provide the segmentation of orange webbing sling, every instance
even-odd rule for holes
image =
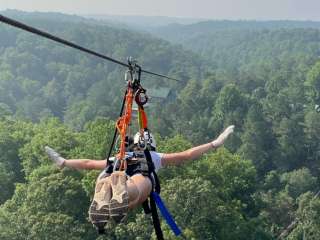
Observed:
[[[120,139],[120,147],[119,152],[117,155],[117,159],[121,160],[120,161],[120,166],[119,170],[126,170],[127,166],[127,164],[125,160],[125,151],[126,153],[125,142],[126,134],[129,127],[129,125],[131,121],[132,112],[133,96],[133,89],[129,86],[126,94],[125,101],[125,105],[124,114],[118,119],[116,123],[116,127],[119,133]]]

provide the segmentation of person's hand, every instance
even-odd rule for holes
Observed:
[[[230,126],[228,126],[215,140],[211,142],[213,148],[217,148],[224,144],[225,141],[232,132],[233,134],[234,128],[236,126],[232,125]]]

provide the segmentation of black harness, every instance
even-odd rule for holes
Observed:
[[[126,166],[125,171],[128,176],[132,176],[135,174],[140,173],[145,176],[149,178],[152,184],[152,189],[150,193],[149,197],[142,205],[145,213],[147,214],[151,213],[154,227],[158,240],[164,240],[163,235],[160,223],[156,205],[154,198],[152,194],[154,192],[160,195],[160,182],[157,175],[155,171],[155,167],[150,153],[151,144],[145,141],[145,145],[143,147],[144,151],[134,151],[133,153],[134,155],[130,164],[130,158],[126,162]],[[129,59],[128,61],[129,69],[128,73],[131,80],[129,82],[128,89],[134,89],[135,94],[134,99],[138,106],[139,117],[141,113],[141,120],[140,129],[143,129],[143,131],[149,133],[147,126],[147,119],[144,112],[143,105],[147,103],[148,99],[145,88],[144,90],[140,84],[141,71],[142,73],[141,67],[136,64],[136,62]],[[116,127],[113,139],[110,149],[108,153],[107,162],[106,174],[112,174],[113,170],[118,168],[116,167],[109,160],[115,141],[117,134],[117,129]],[[124,97],[120,113],[120,118],[123,114],[123,111],[126,104],[126,96]],[[150,142],[150,136],[148,140]]]
[[[163,234],[161,229],[161,225],[160,223],[156,205],[155,201],[151,193],[150,193],[148,202],[148,198],[142,205],[143,208],[145,213],[148,214],[151,212],[152,214],[153,223],[154,227],[157,237],[158,240],[163,240]],[[153,163],[151,155],[149,150],[145,148],[144,153],[147,161],[148,167],[148,176],[150,179],[152,183],[152,192],[153,190],[157,193],[160,194],[161,188],[159,179],[155,171],[154,163]],[[149,205],[150,202],[150,207]]]
[[[134,157],[127,159],[128,163],[126,173],[129,177],[139,173],[149,178],[152,184],[152,190],[150,194],[148,199],[145,200],[142,204],[145,214],[152,214],[152,218],[155,231],[158,240],[162,240],[164,239],[162,230],[156,205],[155,201],[151,193],[154,191],[159,194],[161,190],[160,182],[156,172],[155,173],[155,168],[154,164],[152,160],[151,154],[148,148],[146,148],[142,151],[137,151],[137,150],[133,152],[133,156]],[[114,163],[112,163],[106,168],[106,172],[109,176],[113,172],[114,168]]]

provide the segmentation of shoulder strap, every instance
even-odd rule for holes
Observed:
[[[146,214],[151,212],[152,214],[152,218],[155,231],[158,240],[164,240],[163,233],[161,229],[161,226],[157,210],[156,204],[154,198],[152,194],[153,190],[159,194],[161,190],[160,186],[160,182],[157,175],[155,171],[155,169],[150,152],[147,148],[144,151],[145,156],[148,164],[148,167],[149,177],[152,183],[152,191],[149,196],[150,202],[150,208],[148,202],[148,198],[142,205]]]
[[[152,181],[153,185],[153,188],[159,195],[161,191],[160,183],[159,179],[155,171],[155,167],[153,162],[152,159],[150,151],[147,149],[145,149],[144,152],[148,165],[149,170],[149,174],[151,178],[153,177]]]

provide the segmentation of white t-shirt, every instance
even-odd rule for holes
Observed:
[[[157,172],[158,170],[162,168],[162,165],[161,161],[163,156],[163,153],[159,153],[154,151],[150,151],[150,152],[152,159],[153,162],[155,167],[155,171]]]

